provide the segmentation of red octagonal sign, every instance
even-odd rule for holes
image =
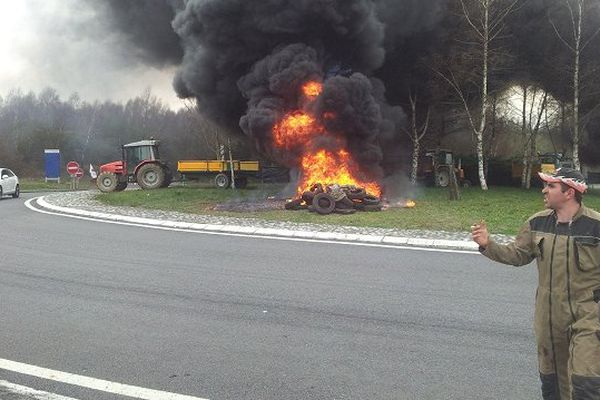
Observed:
[[[74,161],[71,161],[67,163],[67,172],[71,175],[75,175],[79,169],[80,167],[78,163]]]

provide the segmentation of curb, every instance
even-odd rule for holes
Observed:
[[[128,216],[90,211],[53,205],[47,202],[43,196],[33,199],[41,207],[58,213],[108,221],[123,222],[141,225],[163,227],[209,233],[234,234],[270,238],[291,238],[320,241],[347,242],[404,247],[463,251],[479,253],[477,243],[467,241],[393,236],[360,234],[349,234],[333,232],[323,232],[255,227],[221,224],[208,224],[192,223]]]

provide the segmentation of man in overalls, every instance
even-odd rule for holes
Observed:
[[[543,400],[600,400],[600,214],[582,205],[582,195],[587,189],[586,181],[579,171],[568,168],[562,168],[551,174],[538,173],[544,184],[543,194],[546,210],[533,215],[522,227],[514,242],[508,245],[497,244],[490,238],[485,222],[472,226],[472,238],[478,244],[483,255],[495,261],[516,266],[526,265],[535,259],[538,267],[539,277],[535,311],[535,332],[537,341],[539,370]]]

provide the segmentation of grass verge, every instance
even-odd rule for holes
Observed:
[[[22,192],[55,191],[66,191],[71,190],[71,179],[69,178],[61,179],[61,182],[51,181],[47,182],[41,179],[27,178],[20,178],[19,181],[20,187]],[[86,190],[94,186],[94,185],[89,178],[81,178],[78,184],[78,189],[82,190]]]
[[[272,210],[248,212],[219,212],[212,209],[216,204],[229,201],[252,200],[263,200],[281,191],[284,186],[276,185],[264,185],[243,190],[222,190],[200,185],[201,186],[173,187],[151,191],[129,191],[97,195],[98,200],[109,205],[137,207],[202,214],[258,218],[268,220],[284,221],[304,223],[322,223],[348,226],[457,231],[468,231],[473,223],[483,219],[487,221],[490,231],[494,233],[515,234],[530,215],[543,209],[542,196],[539,189],[526,190],[507,187],[492,187],[486,192],[476,188],[463,189],[461,193],[462,197],[461,201],[449,201],[446,188],[424,188],[412,197],[417,203],[416,208],[391,208],[382,212],[360,212],[350,215],[340,215],[334,214],[323,216],[303,210],[299,211]],[[585,205],[600,211],[600,190],[592,190],[584,196]]]

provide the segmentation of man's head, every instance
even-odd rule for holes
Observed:
[[[572,202],[581,203],[583,194],[587,189],[587,185],[582,174],[577,170],[565,167],[557,169],[553,174],[537,173],[545,183],[543,191],[545,206],[552,209],[559,209]]]

